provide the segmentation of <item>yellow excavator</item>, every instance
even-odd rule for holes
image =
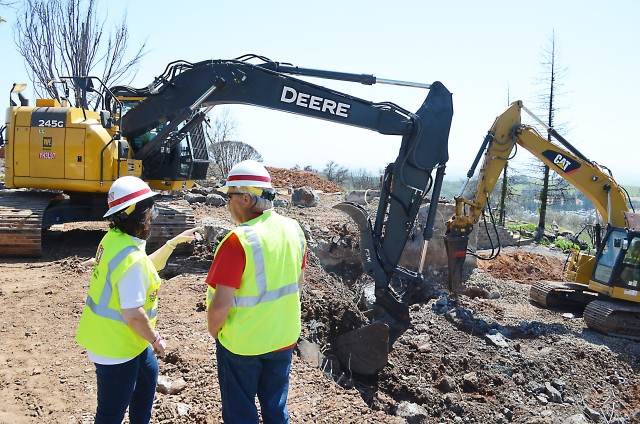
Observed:
[[[208,159],[204,136],[201,128],[191,125],[178,142],[181,147],[162,155],[167,159],[156,171],[149,161],[134,157],[135,153],[123,132],[120,121],[123,115],[123,102],[112,96],[110,107],[104,102],[109,97],[100,93],[93,86],[93,81],[101,81],[94,77],[68,77],[61,81],[63,96],[57,99],[37,99],[33,107],[22,94],[26,84],[14,84],[10,94],[10,105],[6,113],[6,134],[0,134],[6,148],[5,171],[5,185],[7,189],[0,192],[0,256],[25,256],[38,257],[42,254],[41,231],[57,224],[82,221],[101,221],[106,209],[106,196],[113,181],[124,174],[143,177],[153,189],[173,191],[192,187],[196,179],[206,178]],[[148,242],[150,248],[155,248],[167,238],[195,225],[194,213],[186,201],[168,196],[160,196],[158,203],[159,216]],[[79,86],[83,94],[76,107],[69,106],[69,81]],[[92,110],[87,103],[87,93],[94,93],[103,101],[99,111]],[[180,121],[180,126],[185,127],[197,114]],[[104,93],[111,94],[110,90],[104,86]],[[150,136],[152,129],[140,138]]]
[[[449,261],[449,285],[456,292],[462,288],[462,265],[466,256],[469,236],[486,208],[490,208],[490,196],[501,173],[517,147],[524,148],[584,194],[596,207],[595,253],[572,249],[563,273],[568,282],[539,281],[532,285],[529,295],[532,301],[549,308],[584,308],[583,317],[588,327],[607,334],[633,338],[640,338],[640,223],[640,215],[635,213],[627,192],[617,184],[609,170],[588,159],[552,128],[547,126],[524,106],[522,101],[515,101],[497,118],[485,138],[459,195],[455,197],[455,213],[446,223],[445,243]],[[521,114],[523,110],[547,130],[557,143],[550,142],[551,138],[545,138],[532,126],[521,123]],[[483,160],[476,188],[471,199],[464,198],[463,193],[481,159]],[[600,236],[604,227],[604,237]]]

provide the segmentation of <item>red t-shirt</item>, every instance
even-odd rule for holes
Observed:
[[[215,259],[212,263],[206,279],[207,284],[213,288],[218,284],[239,289],[246,262],[246,258],[244,250],[236,234],[232,233],[222,244],[217,251]]]

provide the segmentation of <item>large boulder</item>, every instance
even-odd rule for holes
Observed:
[[[314,207],[318,205],[320,199],[318,195],[309,187],[305,186],[294,190],[291,198],[293,206]]]

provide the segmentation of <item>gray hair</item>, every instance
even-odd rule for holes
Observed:
[[[248,194],[252,199],[254,204],[251,209],[254,212],[261,213],[269,209],[273,209],[273,201],[257,195],[251,191],[248,187],[241,186],[237,188],[238,192]],[[254,189],[272,192],[272,190],[259,187],[251,187]]]

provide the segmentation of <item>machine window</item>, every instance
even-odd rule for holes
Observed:
[[[610,235],[605,246],[604,246],[600,260],[599,260],[594,273],[594,279],[598,282],[609,285],[612,271],[621,249],[621,240],[625,238],[624,232],[618,231],[613,231]]]

